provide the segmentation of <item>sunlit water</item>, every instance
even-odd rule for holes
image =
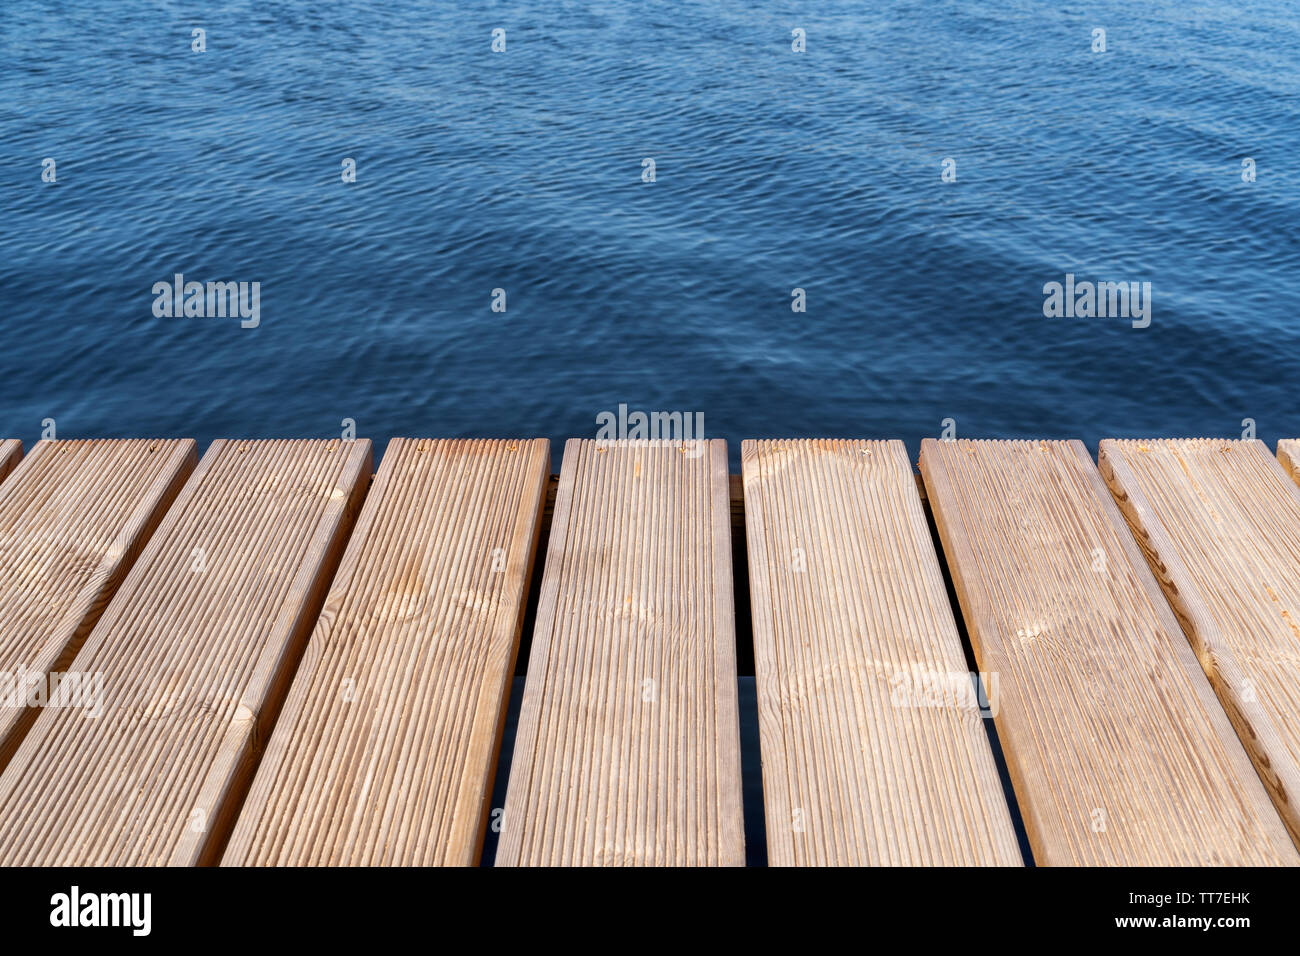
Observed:
[[[346,417],[382,448],[389,436],[550,436],[594,436],[597,414],[627,408],[703,413],[708,437],[770,436],[899,437],[916,446],[953,418],[958,437],[1240,435],[1248,417],[1266,440],[1300,433],[1294,360],[1300,352],[1300,21],[1288,3],[864,3],[819,4],[796,16],[787,5],[699,3],[237,3],[197,21],[186,4],[7,2],[0,13],[0,356],[0,431],[32,442],[51,418],[62,436],[337,436]],[[260,281],[260,326],[244,330],[237,318],[155,318],[152,286],[180,271],[190,280]],[[1151,282],[1151,327],[1116,318],[1044,318],[1042,286],[1071,272],[1081,279]],[[191,52],[191,28],[206,29],[207,52]],[[343,158],[357,160],[357,182],[340,182]],[[807,30],[807,52],[791,51],[792,28]],[[41,182],[44,158],[56,159],[57,183]],[[491,52],[494,27],[506,29],[506,53]],[[1092,52],[1093,28],[1106,29],[1106,53]],[[805,289],[807,312],[791,311],[793,288]],[[956,182],[941,181],[943,159],[956,160]],[[1257,181],[1242,182],[1243,158],[1256,161]],[[642,182],[643,159],[655,159],[656,183]],[[496,288],[506,290],[506,312],[490,310]]]

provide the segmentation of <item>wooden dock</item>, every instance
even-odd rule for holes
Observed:
[[[25,675],[48,688],[49,674],[64,672],[195,465],[196,451],[193,441],[69,441],[40,443],[9,479],[0,484],[0,662],[0,673]],[[38,707],[0,707],[0,771],[4,768],[39,713]]]
[[[1296,851],[1085,447],[1080,442],[943,442],[925,440],[920,458],[936,521],[981,671],[998,673],[1000,693],[997,723],[1036,862],[1047,864],[1131,865],[1254,864],[1295,862]]]
[[[497,858],[497,865],[744,864],[741,779],[726,447],[720,440],[679,447],[649,442],[604,443],[570,440],[565,449]]]
[[[769,861],[773,864],[1020,865],[1021,857],[911,466],[901,442],[827,441],[745,441],[742,458]]]
[[[209,448],[67,670],[102,677],[103,698],[92,705],[43,708],[0,778],[0,863],[7,865],[180,865],[212,862],[234,819],[256,757],[314,621],[371,472],[369,442],[310,441],[216,442]]]
[[[1101,468],[1201,664],[1293,838],[1300,841],[1300,723],[1300,499],[1300,489],[1259,441],[1102,441],[1099,453]]]
[[[900,441],[767,440],[742,443],[742,475],[729,477],[725,442],[569,441],[557,482],[547,440],[392,440],[376,473],[368,441],[217,441],[199,459],[193,441],[133,439],[0,444],[0,865],[477,865],[487,832],[498,834],[496,865],[744,865],[746,822],[762,817],[770,865],[1300,865],[1300,442],[1201,440],[1103,441],[1096,462],[1078,441],[924,441],[916,473]],[[747,713],[737,689],[751,643],[758,707]],[[526,676],[516,727],[507,717],[513,676]],[[741,784],[751,760],[761,758],[762,798]],[[758,748],[744,757],[741,726],[757,727]],[[496,779],[507,781],[503,804],[492,806]]]
[[[479,858],[504,714],[545,495],[550,452],[546,441],[408,441],[395,438],[384,457],[224,857],[224,865],[472,864]]]

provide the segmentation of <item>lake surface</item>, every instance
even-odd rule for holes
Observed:
[[[898,437],[912,452],[952,418],[957,437],[1079,437],[1239,435],[1250,418],[1264,440],[1300,435],[1295,363],[1300,347],[1300,24],[1292,3],[826,3],[798,12],[783,4],[668,3],[234,3],[197,21],[184,3],[6,3],[0,14],[0,431],[32,443],[52,418],[59,436],[336,437],[346,417],[381,450],[391,436],[550,436],[595,437],[597,416],[619,408],[703,413],[706,436],[729,439],[772,436]],[[154,285],[179,273],[188,280],[260,282],[259,325],[242,329],[239,317],[156,317]],[[1045,317],[1044,286],[1071,273],[1081,281],[1150,282],[1150,327],[1119,317]],[[343,159],[356,160],[356,182],[342,182]],[[205,29],[205,52],[191,50],[193,28]],[[492,52],[493,29],[505,29],[506,51]],[[793,29],[806,31],[806,51],[791,50]],[[792,312],[794,288],[804,289],[806,312]],[[55,183],[42,181],[44,159],[55,159]],[[1095,27],[1105,29],[1106,52],[1093,52]],[[494,289],[505,289],[506,311],[493,312]],[[1243,159],[1255,161],[1256,181],[1243,182]],[[655,160],[655,182],[643,182],[643,160]]]

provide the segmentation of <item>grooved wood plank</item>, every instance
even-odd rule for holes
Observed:
[[[1195,652],[1294,840],[1300,842],[1300,706],[1300,490],[1261,441],[1253,440],[1191,439],[1142,441],[1108,440],[1101,442],[1099,466]]]
[[[1298,854],[1091,458],[1078,441],[926,441],[922,443],[921,466],[938,529],[980,669],[998,674],[998,731],[1036,862],[1042,864],[1155,865],[1299,863]]]
[[[0,771],[4,768],[40,711],[25,691],[35,692],[37,705],[49,700],[54,673],[62,674],[193,468],[197,457],[194,440],[42,440],[0,487],[0,671],[5,685],[0,703]]]
[[[44,709],[0,779],[0,865],[181,865],[211,862],[223,841],[322,600],[370,476],[370,443],[306,441],[214,441],[69,667],[72,672],[103,675],[98,717],[72,708]]]
[[[549,471],[549,441],[391,440],[225,854],[222,865],[469,865],[478,863]]]
[[[1278,441],[1277,450],[1277,458],[1288,475],[1299,484],[1300,482],[1300,440],[1294,439],[1283,439]]]
[[[21,441],[14,439],[0,440],[0,482],[18,465],[22,455],[22,446]]]
[[[726,443],[722,441],[666,442],[571,440],[566,444],[508,790],[497,865],[743,865],[744,861]]]
[[[774,865],[1021,865],[1022,859],[983,720],[906,450],[900,441],[777,440],[743,442],[742,457],[769,864]]]

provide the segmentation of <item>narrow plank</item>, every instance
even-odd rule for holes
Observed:
[[[1261,441],[1205,439],[1101,442],[1099,466],[1212,685],[1297,845],[1300,837],[1300,724],[1300,583],[1300,490]]]
[[[1300,439],[1283,439],[1278,441],[1276,457],[1288,475],[1299,484],[1300,482]]]
[[[469,865],[478,863],[549,473],[549,441],[392,440],[389,444],[224,857],[222,865]]]
[[[740,865],[744,864],[727,455],[722,439],[675,444],[640,441],[607,442],[575,439],[566,444],[506,801],[497,865]]]
[[[906,449],[900,441],[744,441],[742,455],[768,851],[770,865],[1021,865],[1019,848]]]
[[[997,727],[1036,863],[1052,865],[1203,865],[1300,863],[1300,858],[1085,447],[1077,441],[923,441],[920,466],[980,670],[999,674]]]
[[[193,468],[197,459],[195,442],[185,440],[41,440],[0,487],[0,673],[9,677],[15,697],[0,707],[0,771],[5,767],[40,711],[18,685],[40,693],[35,702],[48,701],[54,674],[62,675]],[[68,683],[64,694],[76,688]]]
[[[102,714],[92,720],[69,708],[43,710],[0,779],[0,865],[182,865],[211,862],[224,839],[317,612],[366,487],[371,457],[369,441],[214,441],[71,664],[72,671],[103,676]]]
[[[10,474],[22,458],[22,444],[20,440],[12,439],[0,440],[0,481]]]

